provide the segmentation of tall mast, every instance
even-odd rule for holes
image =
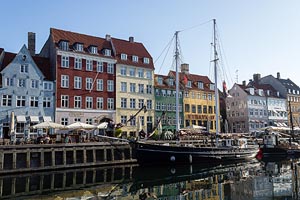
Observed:
[[[217,66],[218,56],[216,46],[216,19],[213,19],[213,39],[214,57],[214,61],[213,59],[214,65],[214,77],[215,87],[214,85],[215,93],[215,102],[216,124],[216,138],[219,133],[219,103],[218,105],[219,98],[217,84]]]
[[[175,34],[175,43],[176,41],[175,46],[176,44],[175,59],[176,75],[176,80],[175,78],[176,82],[176,133],[178,133],[180,128],[179,113],[179,73],[178,66],[179,68],[178,64],[179,58],[178,39],[178,35],[179,31],[176,31]]]

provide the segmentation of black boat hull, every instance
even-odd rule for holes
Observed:
[[[199,147],[174,146],[160,145],[141,143],[136,143],[136,154],[137,160],[139,164],[173,164],[204,163],[220,163],[229,161],[244,160],[251,159],[255,157],[259,150],[259,148],[255,146],[247,148],[221,147]]]

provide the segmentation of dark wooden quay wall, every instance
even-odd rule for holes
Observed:
[[[82,143],[60,144],[37,144],[15,145],[0,145],[0,174],[11,173],[29,172],[43,170],[52,170],[68,168],[72,168],[96,166],[112,165],[132,163],[136,163],[131,146],[127,143],[115,142],[113,144],[105,142],[94,142],[90,143]]]
[[[129,165],[105,166],[94,168],[88,168],[72,169],[53,171],[28,173],[18,174],[4,175],[0,176],[0,199],[23,199],[22,197],[30,196],[34,196],[42,198],[44,194],[50,195],[52,193],[53,195],[67,190],[71,192],[93,187],[95,191],[99,185],[100,189],[103,185],[116,184],[132,181],[132,176],[133,168],[137,166],[136,164],[127,164]]]

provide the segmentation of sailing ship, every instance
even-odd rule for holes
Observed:
[[[251,145],[247,144],[247,139],[243,138],[234,139],[230,138],[223,140],[219,140],[218,136],[219,124],[219,116],[218,109],[219,111],[218,100],[217,75],[217,65],[218,57],[216,45],[216,19],[213,20],[214,30],[214,38],[213,42],[214,54],[214,74],[215,88],[216,132],[216,138],[213,144],[207,145],[206,146],[200,145],[184,144],[178,141],[173,146],[167,143],[163,144],[155,144],[147,142],[136,141],[132,142],[136,155],[137,160],[139,164],[172,164],[185,163],[183,164],[192,163],[217,162],[223,162],[241,160],[251,159],[255,157],[259,150],[258,145]],[[175,59],[176,69],[176,104],[179,105],[179,76],[178,63],[179,57],[178,42],[178,35],[179,31],[175,31],[176,45]],[[179,111],[178,106],[176,106],[176,130],[178,133],[180,128],[179,119]]]

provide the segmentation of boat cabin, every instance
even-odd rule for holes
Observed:
[[[245,138],[239,138],[237,139],[226,139],[222,140],[222,146],[229,147],[237,146],[241,148],[247,148],[248,146],[247,139]]]

